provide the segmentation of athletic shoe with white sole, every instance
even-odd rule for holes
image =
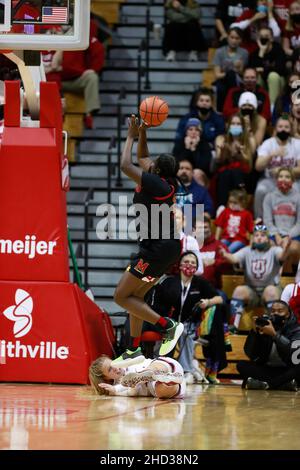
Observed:
[[[140,347],[135,350],[136,351],[131,351],[128,349],[122,354],[117,358],[112,361],[112,365],[114,365],[118,367],[123,368],[141,363],[145,361],[145,357],[142,353],[142,351]]]
[[[164,356],[170,353],[175,347],[177,343],[177,342],[184,330],[184,325],[175,321],[171,319],[169,320],[171,320],[173,324],[170,328],[166,329],[163,333],[163,339],[159,352],[159,356]]]
[[[135,387],[138,383],[147,382],[151,382],[155,381],[163,383],[170,385],[176,384],[180,384],[183,382],[183,378],[182,374],[178,373],[165,372],[160,370],[152,369],[145,369],[144,371],[128,373],[121,379],[121,385],[128,387]]]

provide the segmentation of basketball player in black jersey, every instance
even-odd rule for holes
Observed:
[[[130,178],[137,183],[133,202],[144,206],[145,211],[140,212],[140,228],[145,232],[145,237],[139,239],[139,252],[131,257],[131,262],[122,277],[116,289],[114,297],[115,302],[128,311],[130,316],[130,327],[131,343],[129,349],[113,362],[121,366],[131,365],[141,362],[145,359],[139,347],[143,320],[157,325],[162,334],[163,341],[159,352],[160,356],[168,354],[175,346],[183,330],[183,325],[169,318],[161,317],[150,308],[144,301],[144,296],[161,276],[166,272],[169,266],[177,262],[180,256],[181,249],[179,237],[175,230],[174,214],[170,208],[173,206],[178,183],[176,178],[177,170],[177,164],[173,155],[161,154],[154,161],[149,156],[146,131],[147,126],[143,123],[139,126],[137,117],[133,114],[129,120],[128,133],[121,161],[121,170]],[[158,210],[164,203],[168,210],[163,217],[151,217],[154,204]],[[139,166],[132,164],[132,154],[133,142],[138,137],[137,153]],[[151,230],[156,232],[155,239],[151,237]]]

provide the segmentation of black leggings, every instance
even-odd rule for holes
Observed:
[[[171,22],[166,24],[165,33],[163,41],[163,50],[164,54],[168,53],[170,50],[181,51],[187,51],[189,52],[193,50],[198,51],[198,52],[207,50],[207,44],[202,32],[201,28],[197,20],[191,20],[186,23],[181,23]]]
[[[271,389],[275,389],[290,381],[294,379],[300,384],[300,365],[291,367],[272,367],[265,365],[260,365],[255,363],[251,361],[239,361],[237,364],[237,369],[241,375],[244,381],[248,378],[251,377],[255,379],[263,381],[268,383]]]

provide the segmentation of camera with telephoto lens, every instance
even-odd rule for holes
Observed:
[[[270,321],[271,322],[275,330],[279,330],[283,325],[285,321],[284,317],[283,317],[279,315],[273,315],[263,314],[262,316],[258,317],[255,321],[255,325],[259,327],[263,327],[268,325]]]

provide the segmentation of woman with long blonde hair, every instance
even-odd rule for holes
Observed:
[[[183,398],[185,393],[185,384],[183,370],[180,364],[174,359],[167,357],[159,357],[155,359],[147,359],[141,364],[124,368],[119,367],[107,356],[103,355],[93,361],[89,368],[89,377],[91,386],[94,393],[98,395],[123,396],[137,397],[138,396],[151,396],[157,398]]]

